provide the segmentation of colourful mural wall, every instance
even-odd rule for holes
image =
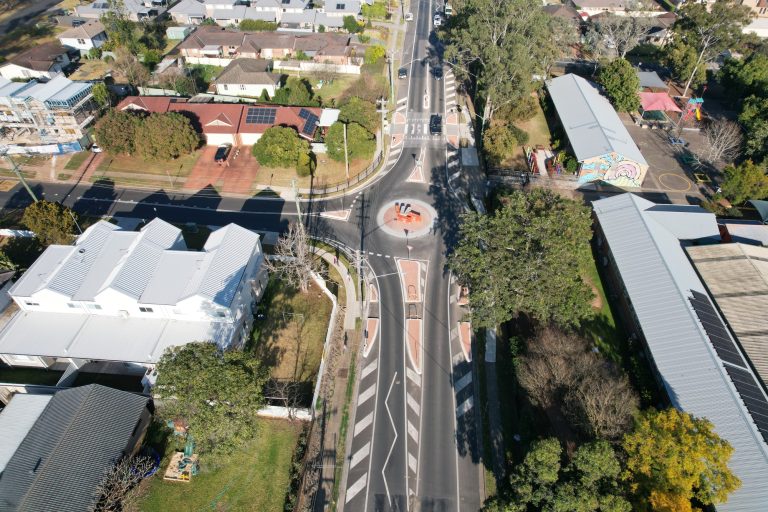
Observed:
[[[613,186],[624,188],[640,188],[647,172],[647,165],[642,165],[634,161],[627,159],[616,153],[610,153],[581,162],[579,177],[579,183],[587,183],[596,181],[600,181]]]

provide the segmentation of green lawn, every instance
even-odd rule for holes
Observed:
[[[88,157],[91,154],[87,151],[79,151],[81,152],[74,153],[64,167],[65,170],[77,170]]]
[[[541,145],[545,147],[549,146],[551,137],[544,113],[537,98],[535,103],[536,107],[535,115],[531,119],[515,123],[519,128],[528,133],[529,139],[527,146],[534,147]],[[527,168],[522,145],[517,145],[515,151],[512,156],[505,161],[503,165],[517,168]]]
[[[139,156],[117,155],[107,154],[99,166],[94,174],[102,176],[109,176],[110,173],[131,173],[160,176],[162,178],[168,179],[168,175],[173,179],[180,177],[185,177],[189,174],[202,153],[202,150],[198,150],[190,154],[182,156],[175,160],[166,161],[160,160],[145,160]]]
[[[60,378],[63,372],[32,368],[2,368],[0,371],[0,382],[9,383],[28,384],[49,385],[51,386],[56,384]]]
[[[584,324],[584,333],[598,348],[603,355],[617,363],[622,363],[622,337],[618,331],[610,305],[607,299],[602,281],[594,258],[591,258],[589,268],[585,270],[585,279],[593,288],[593,292],[597,292],[598,298],[592,303],[595,314],[594,319]]]
[[[165,458],[158,474],[145,482],[140,490],[141,499],[132,510],[145,512],[190,511],[212,510],[233,512],[238,511],[282,512],[286,493],[289,485],[289,469],[301,426],[284,421],[259,420],[257,433],[253,440],[243,446],[241,451],[226,457],[209,458],[204,455],[201,460],[201,472],[188,483],[163,481],[162,474],[167,466],[168,457]]]

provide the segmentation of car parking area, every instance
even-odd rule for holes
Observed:
[[[704,135],[697,131],[684,130],[679,137],[684,141],[686,145],[674,144],[670,141],[670,136],[677,137],[677,129],[670,132],[662,129],[643,128],[622,118],[627,129],[648,163],[649,169],[643,184],[643,189],[674,193],[689,193],[696,194],[700,192],[700,187],[714,177],[706,175],[706,171],[694,169],[686,160],[686,152],[701,154],[706,146],[706,141]]]
[[[214,159],[218,146],[212,145],[205,147],[201,156],[187,178],[185,185],[185,189],[197,191],[211,185],[224,193],[237,194],[250,194],[253,183],[259,170],[259,165],[251,151],[251,146],[232,147],[225,164],[215,163]]]

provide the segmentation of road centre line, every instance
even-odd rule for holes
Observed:
[[[392,502],[386,477],[384,472],[396,444],[398,438],[398,434],[396,426],[387,402],[397,378],[397,372],[395,372],[385,399],[384,404],[391,424],[395,434],[393,441],[383,465],[381,469],[382,478],[384,482],[386,492],[389,505],[392,508]]]

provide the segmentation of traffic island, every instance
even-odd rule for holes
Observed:
[[[377,214],[377,223],[381,230],[391,236],[405,239],[422,237],[430,233],[437,217],[436,211],[429,205],[422,201],[409,199],[399,199],[382,207]]]

